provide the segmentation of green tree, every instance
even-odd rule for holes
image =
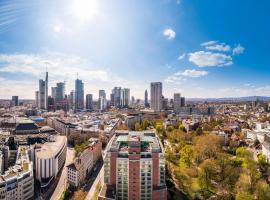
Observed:
[[[171,125],[169,126],[167,126],[167,130],[168,132],[172,132],[174,129],[175,128]]]
[[[184,125],[180,125],[179,128],[180,131],[187,132],[187,131]]]
[[[260,169],[264,172],[267,170],[268,163],[267,162],[266,156],[262,154],[259,154],[258,157],[258,161]]]
[[[186,145],[181,149],[180,154],[180,166],[190,167],[192,163],[193,155],[193,150],[192,145]]]
[[[254,200],[253,195],[247,192],[243,192],[245,193],[240,193],[236,195],[236,200]]]
[[[216,174],[217,168],[215,161],[211,159],[206,159],[201,165],[200,163],[198,177],[200,187],[206,199],[207,198],[208,198],[211,193],[212,195],[213,191],[212,191],[214,188],[213,181],[212,181]]]
[[[255,193],[257,198],[255,199],[260,200],[270,200],[270,188],[268,184],[264,181],[262,181],[262,180],[258,182],[256,187],[256,191]]]
[[[141,131],[142,130],[141,126],[139,122],[136,122],[135,125],[135,131]]]
[[[198,127],[195,132],[197,136],[198,135],[202,135],[203,133],[203,131],[201,127]]]

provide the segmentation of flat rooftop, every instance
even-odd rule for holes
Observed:
[[[116,131],[116,134],[110,147],[109,151],[113,152],[117,151],[121,153],[126,152],[128,152],[128,149],[131,148],[136,147],[136,148],[140,147],[141,152],[162,152],[162,148],[158,138],[155,133],[155,131]]]
[[[41,148],[37,151],[36,156],[39,158],[44,159],[48,159],[53,157],[59,152],[66,142],[66,140],[67,140],[65,136],[53,136],[54,140],[49,142],[47,142],[41,145]]]

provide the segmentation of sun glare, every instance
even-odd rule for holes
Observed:
[[[81,21],[83,21],[83,22],[92,20],[97,16],[99,12],[98,11],[98,5],[97,0],[72,0],[72,2],[69,8],[72,15],[77,18]]]

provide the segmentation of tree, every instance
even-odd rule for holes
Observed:
[[[186,145],[181,149],[180,154],[180,166],[183,165],[189,167],[191,166],[193,157],[193,150],[192,145]]]
[[[258,200],[270,200],[270,188],[268,184],[264,181],[263,182],[262,180],[258,182],[256,188],[256,192],[255,192],[257,199]]]
[[[236,200],[254,200],[253,195],[247,192],[243,193],[240,193],[236,195]]]
[[[267,164],[268,166],[267,160],[265,155],[261,154],[259,154],[258,157],[258,161],[260,169],[264,172],[267,170]]]
[[[171,125],[169,126],[167,126],[167,130],[168,132],[172,132],[174,129],[175,128]]]
[[[207,198],[208,198],[211,193],[214,193],[211,191],[215,188],[214,187],[212,179],[215,177],[217,168],[216,165],[215,161],[211,159],[206,159],[199,167],[199,171],[198,178],[200,187],[206,199]]]
[[[245,147],[238,147],[236,150],[236,156],[240,158],[252,158],[252,152]]]
[[[187,131],[184,125],[180,125],[179,128],[180,131],[187,132]]]
[[[141,131],[142,129],[140,123],[136,122],[135,125],[135,131]]]
[[[198,135],[202,135],[203,133],[203,131],[201,127],[198,127],[195,132],[197,136]]]
[[[202,136],[196,137],[195,141],[194,150],[194,154],[196,162],[199,163],[207,159],[216,158],[218,153],[222,151],[221,150],[223,142],[221,138],[221,137],[214,135],[206,135]]]

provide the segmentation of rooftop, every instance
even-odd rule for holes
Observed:
[[[133,148],[133,147],[137,148],[139,147],[141,152],[162,152],[161,144],[160,143],[158,138],[153,130],[151,131],[116,131],[116,134],[110,147],[109,151],[127,152],[129,148]]]
[[[65,136],[53,136],[52,138],[53,140],[49,142],[44,143],[38,151],[37,150],[36,156],[42,159],[46,159],[50,158],[54,156],[59,152],[66,142],[66,140],[67,140]]]

